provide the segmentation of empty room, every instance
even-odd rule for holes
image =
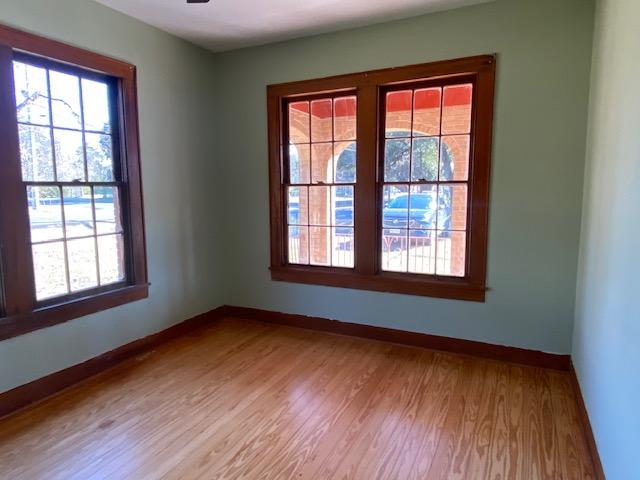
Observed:
[[[640,0],[0,0],[0,480],[306,479],[401,480],[640,480],[640,166]]]

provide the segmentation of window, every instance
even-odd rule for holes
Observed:
[[[6,338],[142,298],[148,295],[138,149],[134,66],[6,27],[0,27],[0,138],[7,147],[0,158],[0,198],[2,205],[0,224],[2,294],[0,308],[0,338]]]
[[[487,226],[495,57],[491,55],[268,86],[271,230],[271,275],[276,280],[480,301],[485,297]]]

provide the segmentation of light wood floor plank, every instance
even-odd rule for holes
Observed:
[[[568,374],[374,341],[270,325],[239,319],[225,319],[217,324],[171,342],[0,421],[0,478],[13,480],[90,479],[257,479],[264,480],[309,479],[461,480],[490,479],[595,479]]]

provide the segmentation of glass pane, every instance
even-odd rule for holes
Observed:
[[[308,187],[288,187],[288,225],[308,225],[309,221],[308,216]]]
[[[350,96],[348,97],[342,97],[334,99],[334,138],[336,141],[341,140],[356,140],[356,115],[357,111],[356,96]]]
[[[84,114],[84,128],[87,130],[98,131],[107,133],[111,131],[111,125],[109,105],[108,87],[106,83],[85,79],[81,79]]]
[[[49,125],[49,109],[47,79],[46,70],[41,68],[18,62],[13,62],[17,117],[19,122],[23,122],[44,125]]]
[[[332,182],[333,174],[332,163],[333,165],[333,145],[330,143],[319,143],[311,145],[312,177],[311,183],[315,183],[319,182],[330,183]]]
[[[288,251],[289,263],[300,264],[309,264],[309,227],[301,227],[295,226],[293,227],[289,227],[288,246]]]
[[[310,143],[310,130],[309,107],[309,102],[300,102],[290,103],[288,112],[289,120],[289,143]]]
[[[50,127],[39,127],[19,125],[19,136],[22,173],[23,180],[28,181],[54,181],[53,158],[50,131]]]
[[[65,227],[67,238],[71,238],[87,236],[94,234],[94,226],[92,206],[91,191],[90,187],[63,187],[63,191],[65,222]]]
[[[465,230],[467,217],[467,185],[440,185],[438,199],[438,216],[437,225],[439,230]]]
[[[434,185],[412,185],[410,191],[410,199],[409,228],[416,229],[435,229],[437,205],[437,187]]]
[[[112,137],[108,135],[89,133],[85,133],[87,164],[89,181],[104,182],[109,182],[114,180],[113,167],[113,160]]]
[[[435,274],[435,261],[436,257],[435,238],[435,232],[430,230],[409,230],[409,237],[408,271],[412,273],[431,274]]]
[[[383,186],[383,193],[382,204],[383,210],[383,227],[396,229],[407,228],[408,216],[408,185],[394,185],[392,186]]]
[[[415,91],[414,98],[413,129],[414,136],[426,136],[439,135],[440,131],[441,88],[436,88],[420,89]]]
[[[77,76],[67,74],[50,70],[49,73],[50,78],[51,98],[53,118],[53,125],[59,127],[81,129],[82,125],[81,117],[79,79]]]
[[[332,225],[343,226],[354,226],[354,188],[351,186],[340,186],[338,187],[331,187],[333,211],[333,220]]]
[[[332,258],[332,265],[335,266],[349,268],[353,268],[354,264],[354,235],[353,228],[341,227],[332,228],[332,243],[333,247]]]
[[[97,238],[98,246],[98,252],[100,276],[100,285],[105,285],[119,282],[125,280],[125,266],[124,259],[125,257],[123,235],[113,235],[101,236]]]
[[[440,179],[445,181],[456,180],[464,181],[468,179],[470,144],[470,139],[469,135],[458,135],[454,136],[442,136],[440,168]]]
[[[407,272],[407,265],[408,253],[407,249],[408,239],[408,231],[404,229],[383,229],[382,234],[382,270],[388,271]]]
[[[302,144],[298,145],[289,145],[289,165],[290,183],[299,184],[308,184],[310,181],[310,146],[307,144]]]
[[[437,256],[437,274],[447,276],[464,277],[465,273],[466,247],[466,236],[465,232],[438,231]]]
[[[311,102],[311,142],[317,142],[332,141],[332,99],[328,99],[316,100]]]
[[[316,265],[330,265],[331,261],[331,227],[312,227],[309,228],[310,236],[310,263]]]
[[[438,137],[422,137],[413,139],[412,154],[412,181],[419,181],[424,180],[429,181],[433,181],[437,180],[438,170],[438,164],[439,146],[440,142]]]
[[[412,90],[406,90],[387,93],[385,106],[386,110],[385,127],[385,137],[410,136],[411,130]]]
[[[63,242],[56,242],[33,245],[32,249],[33,253],[34,271],[36,290],[36,299],[39,301],[58,296],[68,294],[66,279],[65,258]]]
[[[335,176],[335,183],[356,183],[356,143],[352,142],[337,142],[334,144]]]
[[[401,139],[399,140],[385,140],[385,147],[384,172],[384,180],[388,182],[400,182],[409,180],[409,170],[411,143],[410,139]]]
[[[309,188],[309,223],[312,225],[318,225],[329,226],[331,215],[329,198],[330,200],[330,187],[326,186],[313,186]]]
[[[58,181],[84,181],[85,179],[82,132],[54,129],[55,149],[56,158],[57,178]]]
[[[70,288],[72,292],[93,288],[98,286],[97,271],[97,263],[95,247],[95,237],[73,240],[67,241],[68,263],[69,268]]]
[[[460,85],[445,87],[444,92],[442,119],[442,134],[465,134],[470,132],[471,124],[472,84],[466,84]]]
[[[122,220],[120,204],[119,189],[116,187],[94,187],[94,200],[95,210],[96,228],[98,234],[113,233],[117,233],[122,232]]]
[[[63,238],[62,209],[60,195],[60,191],[58,187],[27,187],[27,194],[28,198],[31,238],[32,243],[54,240]]]

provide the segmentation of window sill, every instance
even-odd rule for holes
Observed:
[[[351,270],[326,267],[288,266],[270,268],[272,280],[288,282],[385,292],[450,299],[480,302],[484,302],[486,290],[485,286],[472,285],[466,279],[425,277],[416,275],[388,272],[384,272],[374,275],[361,274]]]
[[[67,302],[41,308],[26,313],[0,318],[0,341],[19,336],[34,331],[105,310],[121,305],[143,299],[148,297],[148,284],[128,286],[106,292],[68,301]]]

